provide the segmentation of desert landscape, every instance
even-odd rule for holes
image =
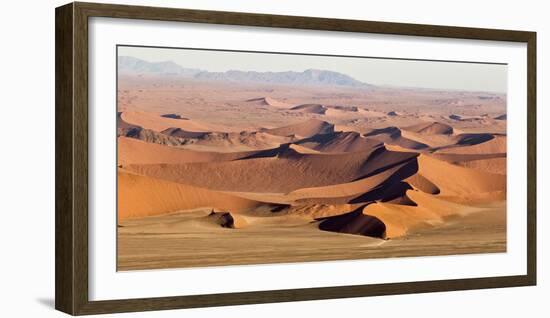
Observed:
[[[422,256],[506,252],[506,94],[483,91],[386,86],[363,82],[343,73],[319,69],[280,72],[230,71],[216,72],[184,67],[171,61],[151,62],[128,56],[118,56],[117,98],[118,208],[117,266],[119,271],[151,269]]]

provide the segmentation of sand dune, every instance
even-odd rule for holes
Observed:
[[[209,133],[202,137],[194,139],[186,139],[183,147],[193,149],[207,151],[234,152],[238,152],[254,150],[263,150],[276,148],[283,144],[291,142],[295,140],[295,138],[275,135],[264,132],[248,131],[240,131],[242,132],[218,133]]]
[[[277,128],[269,129],[265,129],[264,131],[270,134],[280,136],[298,136],[302,138],[306,138],[314,136],[314,135],[330,133],[334,132],[334,125],[327,122],[315,119],[311,119],[304,122],[296,124],[292,124],[287,126]]]
[[[130,124],[122,119],[122,112],[118,112],[117,115],[117,136],[128,136],[133,137],[138,136],[140,132],[143,128],[139,126],[131,124]]]
[[[302,188],[316,187],[351,182],[377,173],[386,167],[398,164],[416,156],[414,153],[394,152],[386,151],[383,147],[374,152],[362,152],[335,154],[330,155],[322,154],[301,154],[289,148],[275,157],[269,158],[257,158],[225,162],[219,162],[179,164],[162,164],[128,165],[126,168],[139,174],[172,181],[216,190],[250,192],[276,192],[281,193],[293,191]]]
[[[422,174],[418,173],[417,173],[404,180],[404,181],[408,183],[414,187],[415,188],[423,192],[434,195],[439,194],[441,191],[437,186],[429,180],[425,178]]]
[[[461,166],[473,169],[496,174],[506,175],[506,157],[501,157],[503,158],[498,158],[484,159],[465,161],[456,163]]]
[[[351,234],[356,234],[374,237],[385,238],[387,229],[385,224],[379,218],[369,215],[363,214],[363,206],[353,211],[342,215],[325,218],[319,225],[319,229],[326,231]]]
[[[176,119],[185,120],[189,120],[189,118],[184,117],[179,114],[171,113],[167,113],[169,114],[162,114],[161,117]]]
[[[472,145],[468,145],[460,147],[449,147],[437,150],[437,153],[442,153],[465,154],[487,154],[506,153],[506,136],[499,135],[495,135],[492,139],[484,142]]]
[[[429,146],[419,141],[412,140],[403,136],[401,129],[392,126],[387,128],[375,129],[365,134],[365,136],[374,139],[378,140],[387,144],[392,145],[398,146],[404,148],[417,150],[424,149]]]
[[[369,177],[347,183],[321,187],[303,188],[290,192],[287,196],[294,201],[302,199],[318,198],[320,201],[324,198],[341,198],[344,203],[347,203],[351,198],[369,191],[379,186],[385,182],[394,182],[405,179],[416,172],[418,168],[416,160],[413,157],[402,163],[392,166]]]
[[[330,133],[318,135],[298,141],[297,144],[317,151],[329,153],[349,152],[364,151],[372,151],[383,146],[382,142],[372,139],[362,137],[358,132],[336,132],[334,133]]]
[[[453,133],[453,127],[442,123],[436,122],[429,122],[427,123],[423,123],[403,128],[405,130],[421,134],[431,134],[429,135],[438,134],[449,135]]]
[[[361,108],[359,108],[359,114],[360,114],[365,117],[370,118],[384,118],[388,117],[386,112],[376,110]]]
[[[495,138],[495,134],[483,133],[465,133],[445,135],[446,134],[423,134],[407,131],[403,131],[403,135],[412,140],[426,144],[432,149],[442,153],[443,149],[447,152],[451,152],[455,149],[462,147],[470,146],[487,142]]]
[[[485,115],[477,116],[470,116],[462,115],[452,114],[449,116],[449,119],[456,121],[472,121],[485,120],[489,118]]]
[[[326,107],[320,104],[300,104],[289,109],[292,111],[298,111],[304,113],[317,114],[321,114],[321,115],[326,113],[327,109]]]
[[[333,109],[341,111],[350,112],[358,112],[359,110],[360,109],[356,106],[349,106],[339,105],[335,105],[333,106],[329,106],[329,109]]]
[[[366,117],[362,110],[355,106],[346,106],[337,105],[333,106],[326,106],[326,110],[324,114],[327,118],[340,119],[347,119],[362,118]]]
[[[377,202],[366,206],[362,211],[363,214],[375,217],[385,224],[386,230],[385,237],[390,238],[400,237],[407,234],[409,231],[424,227],[439,225],[443,223],[446,217],[457,215],[465,215],[471,213],[483,211],[480,208],[470,207],[442,200],[436,197],[418,191],[408,190],[406,194],[413,201],[418,205],[414,206],[400,205],[388,203]]]
[[[240,229],[248,226],[247,219],[237,214],[226,212],[216,212],[212,211],[207,217],[208,219],[224,228],[229,228]]]
[[[290,143],[289,148],[299,153],[304,154],[319,154],[322,152],[313,149],[296,144],[291,144]]]
[[[264,132],[251,131],[231,132],[201,132],[189,131],[178,128],[171,127],[161,132],[157,132],[149,129],[142,129],[141,127],[128,125],[127,127],[138,127],[132,128],[119,129],[118,135],[121,136],[134,138],[148,142],[164,145],[181,147],[198,150],[221,152],[237,152],[253,150],[262,150],[272,148],[277,148],[280,144],[292,142],[296,139],[292,137],[277,136]]]
[[[163,117],[161,114],[138,111],[128,111],[121,114],[121,119],[130,124],[139,126],[146,129],[150,129],[159,132],[172,128],[179,128],[183,130],[197,132],[228,131],[234,131],[230,127],[226,127],[202,122],[194,120],[179,119]]]
[[[119,170],[118,173],[118,220],[122,219],[140,217],[163,214],[180,210],[193,209],[201,207],[208,207],[231,211],[245,210],[262,205],[263,203],[213,191],[190,186],[133,174]]]
[[[184,130],[180,128],[177,128],[171,127],[160,132],[163,134],[174,137],[181,138],[195,139],[202,138],[206,137],[209,133],[210,132],[197,132]]]
[[[196,151],[166,146],[146,142],[132,138],[122,137],[118,137],[118,164],[124,165],[137,164],[174,164],[198,162],[206,162],[229,161],[243,158],[251,156],[257,153],[256,151],[247,152],[225,153],[200,151]]]
[[[503,153],[499,153],[479,154],[464,154],[444,153],[434,152],[429,154],[429,156],[434,158],[440,160],[455,164],[459,164],[463,162],[478,160],[492,159],[497,158],[505,158],[507,154]]]
[[[256,98],[248,99],[247,102],[252,103],[256,103],[262,106],[271,106],[273,107],[286,109],[291,107],[291,104],[281,101],[278,100],[274,98],[268,97],[260,97]]]
[[[257,201],[269,202],[292,205],[292,210],[297,211],[301,210],[302,214],[307,214],[310,208],[316,211],[316,217],[321,213],[325,213],[325,210],[333,211],[333,207],[347,205],[352,200],[361,196],[365,193],[375,189],[380,188],[385,184],[391,185],[399,182],[414,174],[418,169],[416,158],[412,157],[400,163],[376,170],[376,173],[365,178],[347,183],[325,186],[305,188],[301,188],[287,193],[268,193],[246,192],[226,192],[233,195]],[[370,200],[358,200],[351,205],[382,199],[385,193],[379,192],[371,197]],[[341,212],[348,212],[349,208],[346,210],[338,210]]]
[[[440,195],[447,196],[461,197],[465,200],[469,200],[473,201],[476,199],[483,198],[487,200],[494,198],[495,201],[500,199],[502,194],[506,192],[506,176],[499,174],[495,174],[458,166],[424,155],[418,156],[419,166],[419,172],[424,178],[428,180],[441,190]]]

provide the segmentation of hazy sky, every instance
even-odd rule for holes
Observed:
[[[334,71],[346,74],[363,82],[376,85],[390,85],[394,86],[451,89],[494,92],[506,93],[507,83],[507,66],[503,65],[448,62],[418,61],[387,59],[301,55],[216,51],[163,48],[130,47],[120,46],[117,53],[121,56],[131,56],[151,62],[172,61],[186,68],[196,68],[216,72],[223,72],[229,70],[256,71],[260,72],[269,71],[275,72],[284,71],[295,71],[299,72],[309,69],[318,69]]]

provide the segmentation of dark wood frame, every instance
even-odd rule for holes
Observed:
[[[56,205],[55,306],[58,310],[75,315],[232,305],[385,295],[536,285],[536,32],[379,22],[228,12],[223,12],[74,2],[56,9],[56,84],[55,88],[56,102]],[[134,299],[122,299],[102,301],[89,301],[88,296],[88,22],[88,17],[104,17],[253,26],[404,35],[520,42],[527,43],[527,59],[528,63],[527,82],[528,127],[527,144],[528,173],[527,234],[527,275],[381,284],[233,293]]]

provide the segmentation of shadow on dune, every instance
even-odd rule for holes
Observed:
[[[385,128],[375,129],[370,132],[365,134],[364,137],[369,137],[388,144],[395,145],[405,148],[411,149],[418,150],[429,148],[430,147],[426,144],[403,137],[401,129],[394,126],[390,126]]]
[[[402,181],[416,174],[419,168],[418,161],[414,159],[397,171],[382,184],[374,189],[352,199],[347,202],[353,204],[377,201],[387,202],[399,199],[401,204],[416,206],[416,204],[411,200],[406,198],[406,191],[414,188],[409,183]]]
[[[383,142],[376,140],[362,137],[359,133],[350,131],[348,132],[337,132],[322,134],[318,134],[311,137],[300,140],[294,143],[319,151],[329,153],[336,152],[346,152],[369,151],[373,151],[383,146]]]
[[[373,216],[363,214],[363,209],[366,205],[358,208],[348,213],[341,215],[324,218],[320,219],[319,229],[325,231],[350,234],[361,235],[379,238],[385,238],[386,226],[381,220]]]

